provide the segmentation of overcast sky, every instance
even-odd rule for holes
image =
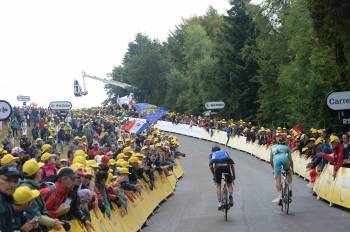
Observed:
[[[88,95],[80,98],[74,97],[73,92],[73,82],[75,78],[82,82],[81,71],[83,70],[90,74],[105,78],[107,73],[120,64],[127,48],[128,43],[134,39],[136,33],[140,32],[162,41],[166,39],[170,31],[185,18],[195,15],[204,15],[210,4],[222,14],[230,7],[227,0],[116,0],[29,0],[12,0],[8,1],[0,1],[0,78],[1,82],[0,99],[9,101],[13,105],[22,105],[16,99],[16,95],[27,95],[31,97],[31,101],[47,107],[50,101],[67,100],[72,102],[74,108],[86,106],[98,106],[106,97],[104,89],[104,84],[94,80],[86,80]]]

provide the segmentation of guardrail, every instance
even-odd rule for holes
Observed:
[[[350,168],[340,168],[337,173],[336,178],[333,178],[333,165],[327,164],[320,175],[317,179],[314,185],[313,191],[317,194],[318,198],[322,198],[330,203],[330,205],[335,204],[350,209]],[[191,127],[185,124],[172,124],[171,122],[159,121],[156,126],[160,129],[164,131],[180,134],[197,138],[222,144],[226,144],[227,140],[226,132],[215,130],[212,137],[206,130],[200,127],[195,126]],[[241,136],[239,137],[231,137],[228,144],[229,147],[246,152],[264,161],[269,162],[270,158],[268,148],[265,146],[260,146],[254,143],[246,143],[246,137]],[[306,159],[297,152],[293,152],[292,156],[294,163],[294,169],[295,173],[307,180],[310,180],[309,171],[305,166],[312,161],[310,159]]]
[[[99,210],[90,212],[91,220],[96,232],[135,232],[140,230],[149,217],[162,201],[169,197],[175,190],[177,180],[182,177],[184,173],[178,159],[173,169],[173,175],[167,176],[161,176],[157,173],[155,178],[156,182],[156,186],[152,191],[145,182],[142,182],[142,189],[141,193],[131,200],[128,200],[127,214],[123,217],[118,210],[112,210],[111,217],[108,217]],[[86,228],[77,220],[70,221],[71,231],[78,231],[87,232]],[[64,228],[60,231],[52,229],[51,232],[65,232]],[[116,205],[113,209],[119,209]]]

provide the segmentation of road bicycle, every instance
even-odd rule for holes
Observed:
[[[291,196],[290,193],[290,187],[287,178],[287,172],[282,166],[281,168],[282,186],[281,192],[282,191],[281,205],[281,209],[282,213],[283,211],[287,214],[289,214],[290,203],[292,202]]]
[[[221,209],[223,212],[224,218],[226,222],[228,219],[228,212],[230,208],[229,201],[228,193],[228,189],[226,181],[226,177],[223,177],[222,180],[224,180],[224,183],[222,191],[222,198],[223,204],[221,208]]]

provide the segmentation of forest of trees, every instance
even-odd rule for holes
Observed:
[[[131,84],[137,100],[165,107],[176,112],[198,115],[203,113],[205,101],[223,100],[227,107],[219,112],[221,117],[237,119],[243,118],[257,124],[266,124],[287,122],[291,125],[300,124],[306,127],[328,127],[338,121],[336,114],[328,110],[324,100],[327,94],[336,89],[350,89],[350,67],[349,63],[350,39],[350,1],[342,0],[333,1],[325,0],[266,0],[260,5],[254,5],[245,0],[230,0],[231,7],[225,15],[221,15],[211,6],[205,15],[186,19],[170,33],[166,41],[162,42],[143,34],[137,34],[134,41],[130,42],[122,64],[113,69],[113,79]],[[122,96],[130,91],[107,85],[106,90],[109,97],[105,102],[115,102],[117,95]]]

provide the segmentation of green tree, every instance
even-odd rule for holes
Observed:
[[[257,94],[259,86],[255,78],[256,73],[258,69],[258,65],[256,61],[256,38],[258,33],[252,18],[247,14],[246,2],[239,0],[230,0],[231,9],[227,11],[228,15],[224,17],[224,24],[222,28],[222,32],[217,41],[216,55],[218,62],[216,71],[214,88],[216,100],[224,100],[226,104],[225,116],[237,118],[241,117],[251,119],[255,117],[258,108],[257,99]]]
[[[285,26],[284,30],[288,40],[288,50],[291,56],[291,60],[286,64],[281,65],[278,80],[281,90],[283,102],[284,113],[286,114],[286,119],[292,124],[302,124],[308,127],[323,127],[324,120],[328,120],[328,122],[335,122],[325,104],[325,96],[333,89],[336,82],[335,76],[336,74],[336,67],[335,63],[331,58],[331,49],[323,44],[317,39],[315,31],[313,27],[312,20],[305,0],[295,0],[292,4],[285,21]]]
[[[149,39],[147,36],[137,33],[135,41],[129,44],[129,48],[124,58],[123,64],[125,71],[125,75],[128,81],[134,88],[134,92],[138,100],[149,102],[156,105],[163,105],[167,89],[167,84],[165,78],[165,76],[168,71],[168,66],[165,58],[163,46],[158,41]]]
[[[335,0],[331,1],[327,0],[308,0],[308,4],[311,14],[313,21],[314,27],[316,31],[318,38],[327,45],[333,48],[334,55],[337,65],[338,77],[340,81],[338,86],[340,87],[349,86],[350,70],[349,60],[350,44],[350,2],[346,0]]]

